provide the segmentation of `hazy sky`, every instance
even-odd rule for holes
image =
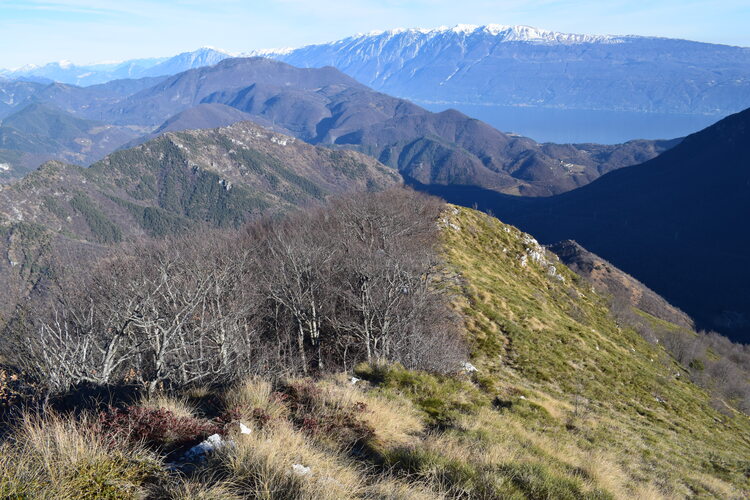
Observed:
[[[30,63],[36,64],[65,59],[79,64],[151,56],[167,56],[205,46],[213,46],[236,52],[330,41],[361,32],[399,27],[430,27],[460,24],[520,24],[573,33],[654,35],[746,46],[750,46],[750,0],[383,0],[167,0],[163,1],[141,0],[0,0],[0,67],[11,68]]]

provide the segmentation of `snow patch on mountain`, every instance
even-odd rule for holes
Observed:
[[[281,48],[275,48],[259,49],[240,54],[239,57],[273,57],[287,55],[292,53],[298,49],[291,47],[285,47]]]
[[[250,55],[270,57],[278,57],[288,55],[298,50],[303,50],[317,47],[337,45],[347,45],[359,42],[367,42],[376,39],[388,40],[396,38],[419,38],[427,41],[440,36],[452,36],[465,37],[488,36],[496,37],[500,42],[525,42],[539,44],[574,44],[597,43],[607,44],[622,43],[633,36],[596,35],[563,33],[529,26],[492,24],[484,25],[460,24],[451,27],[443,26],[432,28],[398,28],[387,30],[377,30],[366,33],[360,33],[344,39],[326,44],[305,46],[299,49],[268,49],[250,52]]]

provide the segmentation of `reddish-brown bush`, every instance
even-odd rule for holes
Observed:
[[[220,423],[194,417],[176,416],[172,411],[162,408],[149,408],[132,405],[124,408],[111,407],[99,413],[99,424],[104,432],[114,439],[124,438],[131,441],[142,442],[148,445],[163,448],[175,448],[185,444],[203,439],[212,434],[222,432],[224,425]]]

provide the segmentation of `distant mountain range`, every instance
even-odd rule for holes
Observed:
[[[53,62],[41,66],[31,65],[11,70],[0,70],[0,76],[7,79],[46,83],[58,82],[80,86],[86,86],[105,83],[113,80],[124,79],[136,79],[145,77],[170,76],[189,69],[215,64],[225,58],[232,57],[230,53],[209,47],[205,47],[195,51],[183,53],[173,57],[150,58],[129,60],[115,63],[105,63],[86,65],[76,65],[68,61]]]
[[[652,113],[726,115],[750,107],[750,48],[738,47],[656,37],[567,34],[525,26],[489,25],[482,26],[466,25],[428,29],[399,29],[362,34],[336,41],[294,49],[256,50],[243,55],[210,48],[203,48],[168,58],[139,59],[113,63],[78,66],[66,61],[0,71],[5,78],[49,83],[53,81],[82,86],[103,83],[113,80],[174,75],[187,70],[215,64],[229,57],[260,56],[274,58],[299,67],[334,67],[373,89],[419,102],[459,107],[466,105],[532,107],[559,109],[630,111]]]
[[[553,243],[563,239],[573,239],[644,283],[693,317],[700,328],[718,330],[738,341],[750,341],[750,267],[746,266],[750,241],[750,229],[747,216],[750,212],[750,109],[728,117],[708,128],[686,138],[678,146],[643,164],[612,172],[583,187],[557,196],[536,199],[505,196],[477,188],[449,186],[419,186],[454,203],[478,206],[533,234],[543,242]]]
[[[314,45],[293,50],[267,51],[260,53],[301,67],[333,66],[374,89],[420,102],[540,107],[566,109],[634,111],[640,112],[725,115],[750,106],[750,48],[736,47],[673,39],[635,36],[599,36],[566,34],[522,26],[489,25],[485,26],[459,25],[452,28],[391,30],[355,36],[327,44]]]
[[[0,89],[5,89],[6,112],[34,114],[24,110],[33,103],[40,103],[47,109],[69,114],[68,121],[83,119],[109,125],[109,131],[130,132],[121,136],[121,142],[109,141],[110,150],[91,151],[91,155],[77,160],[79,164],[95,160],[126,143],[132,144],[133,132],[140,131],[145,140],[163,131],[215,127],[250,119],[313,144],[363,152],[396,169],[404,175],[424,183],[475,185],[505,193],[535,196],[559,193],[587,183],[608,171],[644,161],[673,146],[677,141],[635,141],[613,146],[590,144],[569,145],[541,144],[527,138],[504,133],[454,110],[432,113],[408,101],[376,92],[333,68],[302,69],[265,58],[232,58],[214,65],[187,71],[166,79],[148,81],[149,86],[141,85],[142,80],[126,80],[82,88],[58,84],[44,85],[25,82],[0,83]],[[20,135],[9,149],[36,152],[20,141],[38,139],[13,128]],[[58,149],[61,159],[72,162],[81,151],[68,147]],[[81,137],[76,137],[75,144],[89,140],[80,125]],[[53,129],[48,139],[55,144],[61,144]],[[15,121],[11,115],[5,117],[3,123]]]

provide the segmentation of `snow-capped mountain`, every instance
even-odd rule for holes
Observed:
[[[429,29],[419,28],[404,29],[400,28],[389,30],[373,31],[365,35],[360,34],[349,38],[348,40],[383,36],[389,38],[405,34],[423,35],[426,39],[452,34],[468,36],[485,34],[496,37],[498,41],[509,42],[526,42],[548,44],[608,43],[621,43],[625,37],[604,35],[568,34],[527,26],[491,24],[482,26],[467,24],[460,24],[452,27],[444,26]]]
[[[426,103],[530,106],[563,109],[606,110],[698,114],[725,114],[750,106],[750,49],[682,40],[650,37],[568,34],[524,26],[485,25],[460,25],[430,29],[399,29],[361,34],[338,41],[291,50],[254,52],[302,67],[334,66],[361,82],[384,92]]]
[[[68,61],[64,61],[49,63],[42,66],[29,65],[13,70],[0,70],[0,76],[9,79],[44,82],[58,82],[83,86],[105,83],[112,80],[153,76],[170,76],[194,68],[212,65],[233,55],[227,52],[209,47],[205,47],[192,52],[186,52],[170,58],[155,58],[135,59],[122,62],[85,65],[78,66]]]

